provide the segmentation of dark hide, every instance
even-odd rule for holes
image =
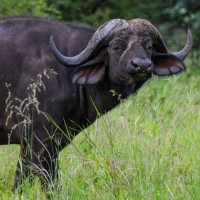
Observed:
[[[134,93],[145,82],[151,77],[152,73],[159,75],[169,75],[179,73],[185,70],[183,62],[175,57],[170,58],[168,54],[159,54],[155,46],[155,52],[153,51],[154,43],[150,35],[138,35],[137,24],[135,25],[136,29],[126,34],[119,35],[100,49],[86,62],[79,66],[67,67],[60,63],[54,56],[50,47],[49,39],[51,35],[55,39],[55,43],[60,52],[68,56],[74,56],[78,54],[85,48],[95,31],[91,28],[66,24],[56,21],[46,19],[26,18],[13,18],[0,21],[0,133],[0,144],[21,144],[21,149],[20,158],[22,158],[22,172],[19,163],[16,171],[15,184],[15,189],[28,176],[32,174],[30,170],[30,165],[32,165],[34,174],[39,175],[43,184],[47,181],[51,183],[53,179],[57,176],[58,162],[57,164],[58,152],[66,146],[71,140],[76,135],[80,132],[80,127],[86,128],[95,121],[98,115],[94,107],[94,104],[100,113],[104,114],[120,103],[119,99],[110,92],[112,90],[126,98],[129,94]],[[21,121],[22,116],[16,116],[16,112],[7,122],[9,112],[5,110],[7,106],[6,100],[8,96],[8,89],[13,96],[22,100],[28,97],[27,88],[32,81],[31,80],[36,78],[38,74],[42,73],[46,69],[52,69],[58,74],[49,74],[49,78],[43,77],[42,79],[46,88],[37,93],[37,97],[39,101],[39,110],[49,115],[61,129],[66,130],[66,125],[71,134],[67,133],[68,137],[65,136],[41,113],[34,111],[33,125],[29,131],[28,135],[23,132],[23,125],[13,128],[17,124]],[[7,88],[5,83],[10,84],[9,89]]]

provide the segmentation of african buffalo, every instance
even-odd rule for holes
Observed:
[[[129,95],[136,92],[153,74],[159,76],[167,76],[177,74],[186,70],[183,61],[190,51],[192,46],[192,37],[190,31],[188,31],[187,42],[184,48],[178,52],[173,52],[169,51],[165,44],[159,31],[148,21],[141,19],[135,19],[128,21],[120,19],[113,19],[104,24],[96,30],[86,25],[73,25],[48,19],[30,18],[18,18],[5,19],[0,22],[0,126],[0,144],[21,144],[20,159],[17,166],[14,189],[26,178],[33,174],[37,174],[40,178],[44,186],[46,182],[52,182],[57,175],[58,163],[58,155],[59,151],[69,144],[72,138],[80,132],[81,128],[86,128],[95,121],[98,116],[96,109],[102,114],[106,113],[120,103],[119,97],[113,95],[111,91],[115,91],[123,99]],[[28,133],[23,134],[25,120],[22,124],[22,117],[14,108],[12,101],[8,101],[8,95],[14,96],[13,103],[17,99],[22,103],[27,97],[27,88],[38,75],[42,73],[46,69],[52,69],[55,73],[48,74],[49,78],[43,77],[44,90],[38,91],[36,96],[38,104],[38,111],[36,108],[32,113],[31,128]],[[66,134],[62,133],[61,129],[65,130]],[[32,164],[32,170],[29,169]]]

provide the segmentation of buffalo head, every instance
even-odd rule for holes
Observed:
[[[172,52],[168,50],[163,39],[159,32],[151,23],[146,20],[140,19],[135,19],[128,21],[120,19],[116,19],[109,21],[97,29],[87,46],[80,54],[73,57],[69,57],[62,55],[57,49],[51,36],[50,42],[52,50],[56,58],[62,63],[67,66],[76,66],[76,68],[72,78],[73,82],[80,84],[94,84],[102,80],[107,72],[110,80],[117,84],[130,86],[134,85],[138,82],[145,82],[153,74],[160,76],[173,75],[181,72],[185,70],[185,67],[183,63],[184,58],[189,54],[192,46],[192,37],[190,31],[188,31],[187,42],[184,48],[178,52]]]

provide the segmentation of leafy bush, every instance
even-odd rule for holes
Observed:
[[[9,1],[5,0],[1,0],[0,13],[0,17],[12,16],[21,15],[33,15],[47,17],[52,16],[50,17],[55,17],[59,18],[60,14],[59,10],[57,9],[56,8],[53,4],[49,5],[46,0],[15,0]]]

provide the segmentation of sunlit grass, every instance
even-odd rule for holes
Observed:
[[[176,77],[159,79],[155,77],[144,85],[137,95],[132,96],[111,112],[98,119],[99,120],[87,129],[82,131],[73,141],[73,145],[70,145],[61,152],[59,160],[60,164],[60,169],[59,173],[60,179],[52,195],[52,199],[145,199],[149,200],[152,199],[200,199],[200,110],[200,93],[199,89],[200,81],[200,76],[196,75],[189,77],[190,72]],[[0,146],[0,199],[19,199],[18,195],[14,197],[11,191],[14,178],[14,172],[18,157],[19,149],[17,146]],[[32,188],[27,182],[22,195],[26,199],[44,199],[45,197],[41,190],[38,179]]]

